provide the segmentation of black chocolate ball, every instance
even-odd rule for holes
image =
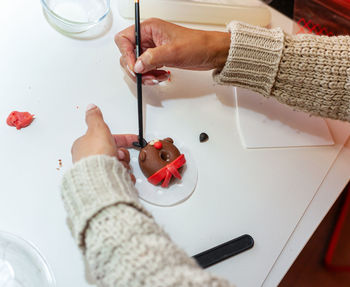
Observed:
[[[200,142],[206,142],[209,138],[209,136],[205,133],[204,132],[200,134],[199,138]]]

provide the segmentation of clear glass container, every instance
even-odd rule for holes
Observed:
[[[4,232],[0,232],[0,287],[53,287],[56,285],[52,271],[40,253],[33,245],[18,237],[9,233]]]
[[[100,23],[108,14],[110,10],[110,0],[41,0],[45,15],[50,24],[62,32],[73,33],[79,33],[84,32]]]

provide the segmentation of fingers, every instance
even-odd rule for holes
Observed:
[[[166,81],[169,79],[169,75],[167,71],[163,70],[152,70],[142,75],[142,83],[146,85],[155,85],[159,83],[160,82]],[[132,81],[136,83],[136,78],[135,74],[129,67],[126,63],[125,58],[121,56],[120,61],[120,65],[121,65],[128,76]]]
[[[136,183],[136,179],[134,175],[132,174],[130,174],[130,177],[133,183],[135,184]]]
[[[99,108],[95,105],[91,104],[87,106],[86,112],[86,116],[85,120],[88,127],[88,132],[97,132],[95,131],[102,132],[106,132],[110,133],[108,126],[104,122],[102,113]]]
[[[117,146],[117,147],[121,148],[120,147],[128,148],[133,146],[133,142],[137,142],[138,140],[138,136],[133,134],[120,134],[116,135],[113,135],[115,141]]]
[[[130,164],[130,155],[128,151],[124,148],[119,148],[117,152],[117,157],[118,159],[122,164],[129,172],[130,176],[130,178],[134,184],[136,183],[136,179],[134,175],[131,172],[131,168],[129,162]]]
[[[229,33],[210,32],[185,28],[159,19],[148,19],[141,23],[142,45],[141,49],[145,52],[136,60],[134,51],[135,47],[135,29],[133,25],[116,35],[115,40],[122,54],[125,68],[129,68],[129,74],[136,73],[144,74],[151,71],[156,70],[164,66],[195,70],[209,70],[217,67],[217,56],[219,53],[219,64],[226,62],[230,41]],[[153,80],[162,81],[156,78],[151,78],[143,83],[148,84],[156,84]],[[209,45],[207,43],[214,43]]]
[[[173,50],[170,46],[166,45],[164,45],[154,48],[150,48],[145,51],[137,60],[134,66],[134,72],[137,73],[145,73],[160,68],[169,64],[171,65],[171,60],[173,53],[172,49]]]
[[[119,49],[122,55],[125,60],[125,64],[129,67],[130,70],[133,70],[136,59],[134,51],[135,47],[134,25],[133,25],[118,33],[115,37],[115,42]]]
[[[130,170],[131,169],[129,164],[124,161],[120,161],[121,165],[122,164],[129,172]]]
[[[88,126],[88,131],[102,130],[110,132],[108,127],[105,122],[104,122],[102,113],[98,107],[92,104],[91,104],[87,106],[86,117],[86,122]],[[125,148],[132,147],[133,142],[138,141],[138,136],[134,134],[120,134],[118,135],[112,135],[117,147],[120,148],[124,147]]]
[[[130,156],[129,151],[124,148],[119,148],[117,152],[117,158],[121,161],[125,161],[127,163],[131,162],[130,161]]]
[[[71,148],[72,162],[74,163],[78,161],[79,157],[77,154],[77,150],[79,150],[79,146],[80,144],[83,140],[83,136],[75,140]]]
[[[160,83],[161,82],[166,81],[168,80],[170,75],[169,74],[167,71],[163,70],[152,70],[142,75],[142,83],[145,85],[156,85]]]
[[[120,32],[115,36],[115,42],[125,60],[126,65],[133,71],[136,59],[135,52],[136,43],[135,42],[135,26],[133,25]],[[142,52],[149,48],[155,47],[155,34],[160,35],[162,30],[158,27],[161,25],[159,24],[165,22],[161,20],[153,18],[154,19],[149,19],[142,22],[141,24]]]
[[[126,58],[122,56],[120,59],[120,64],[124,70],[125,72],[132,81],[136,83],[136,76],[134,72],[130,69],[126,63],[125,59]]]
[[[153,18],[146,20],[141,24],[142,42],[142,49],[144,52],[139,58],[136,63],[135,51],[135,27],[131,26],[120,32],[115,37],[115,41],[122,55],[120,61],[121,66],[123,67],[128,75],[135,83],[136,80],[135,73],[143,73],[143,84],[150,85],[155,85],[162,81],[166,81],[168,78],[166,71],[155,72],[158,68],[162,67],[168,63],[170,58],[173,57],[171,45],[166,45],[165,42],[169,38],[164,31],[168,31],[167,27],[169,24],[172,28],[175,25],[162,21],[163,20]]]

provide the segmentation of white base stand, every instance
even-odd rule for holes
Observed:
[[[186,159],[186,163],[181,172],[182,178],[181,180],[176,179],[172,179],[168,188],[164,188],[159,185],[156,186],[148,182],[146,177],[143,175],[138,162],[139,151],[132,149],[130,152],[131,164],[136,180],[136,188],[139,193],[139,197],[143,200],[151,204],[159,206],[172,206],[183,202],[191,196],[195,189],[197,182],[198,173],[196,164],[189,150],[185,146],[174,139],[174,141],[180,152],[184,154]],[[148,140],[166,138],[164,137],[147,137]]]

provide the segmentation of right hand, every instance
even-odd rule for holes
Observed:
[[[143,74],[143,83],[153,85],[159,81],[164,81],[168,79],[168,73],[164,70],[158,70],[162,67],[172,67],[193,70],[201,70],[222,69],[226,61],[230,46],[230,34],[227,32],[222,32],[195,30],[176,25],[156,18],[152,18],[141,23],[141,49],[143,53],[137,60],[134,52],[135,48],[135,38],[134,25],[129,27],[115,35],[115,41],[122,55],[120,61],[122,66],[130,77],[135,81],[135,76],[133,72]]]

